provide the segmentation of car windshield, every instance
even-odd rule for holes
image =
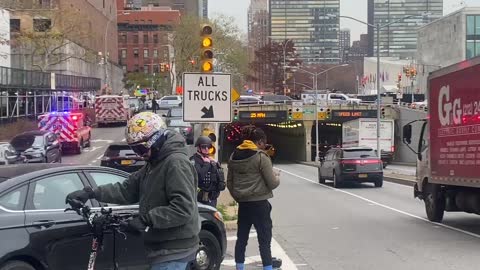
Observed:
[[[171,109],[170,111],[170,115],[168,116],[173,117],[182,117],[183,115],[183,109],[179,108],[177,109]]]
[[[167,96],[169,97],[165,97],[161,100],[164,101],[174,101],[178,100],[178,98],[174,96]]]
[[[343,158],[361,158],[376,157],[376,151],[371,149],[344,149],[343,152]]]
[[[171,121],[170,119],[168,126],[171,127],[189,127],[190,125],[190,123],[185,122],[181,119],[172,119]]]
[[[44,140],[42,135],[22,135],[15,137],[11,142],[11,144],[15,149],[20,150],[25,150],[29,148],[41,148],[44,144]]]
[[[126,145],[110,145],[105,152],[104,156],[111,157],[122,157],[133,156],[137,156],[130,146]]]

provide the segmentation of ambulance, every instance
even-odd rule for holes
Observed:
[[[128,100],[122,96],[110,95],[103,95],[95,98],[95,116],[98,126],[102,126],[106,124],[121,123],[125,125],[131,116],[130,106],[129,108]]]
[[[85,124],[85,115],[81,112],[51,112],[38,116],[38,126],[40,130],[49,131],[57,135],[58,139],[61,143],[62,151],[73,151],[74,153],[81,154],[83,148],[91,146],[91,127]]]

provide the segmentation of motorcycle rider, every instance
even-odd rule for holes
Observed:
[[[198,191],[197,200],[202,203],[215,207],[217,204],[217,199],[222,191],[225,189],[225,178],[223,170],[220,164],[210,157],[209,150],[212,146],[212,140],[207,136],[200,136],[197,140],[195,144],[197,151],[190,159],[194,165],[198,175]]]
[[[147,256],[151,266],[151,270],[169,270],[186,269],[189,262],[194,260],[198,248],[200,225],[196,196],[197,179],[195,169],[189,160],[185,140],[181,135],[173,131],[167,130],[164,120],[159,116],[150,112],[143,112],[134,116],[129,120],[126,130],[126,141],[136,153],[146,159],[147,164],[123,182],[99,186],[94,190],[90,187],[69,194],[66,200],[73,199],[78,200],[84,203],[89,199],[96,199],[102,202],[120,204],[132,204],[139,203],[139,216],[132,219],[126,225],[128,231],[141,232],[147,252]]]

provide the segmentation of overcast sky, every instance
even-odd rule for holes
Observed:
[[[233,16],[236,20],[237,25],[246,33],[247,31],[247,12],[250,0],[209,0],[209,17],[215,17],[216,14],[223,14]],[[350,16],[366,21],[367,19],[367,0],[341,0],[341,15]],[[341,19],[341,28],[349,28],[351,31],[351,40],[354,41],[359,39],[360,34],[367,33],[367,28],[359,23],[346,19]],[[466,2],[467,5],[472,6],[480,6],[480,0],[444,0],[444,14],[450,13],[462,7],[462,2]]]

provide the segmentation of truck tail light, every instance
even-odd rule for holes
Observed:
[[[395,152],[395,146],[391,146],[391,151],[392,153]]]

